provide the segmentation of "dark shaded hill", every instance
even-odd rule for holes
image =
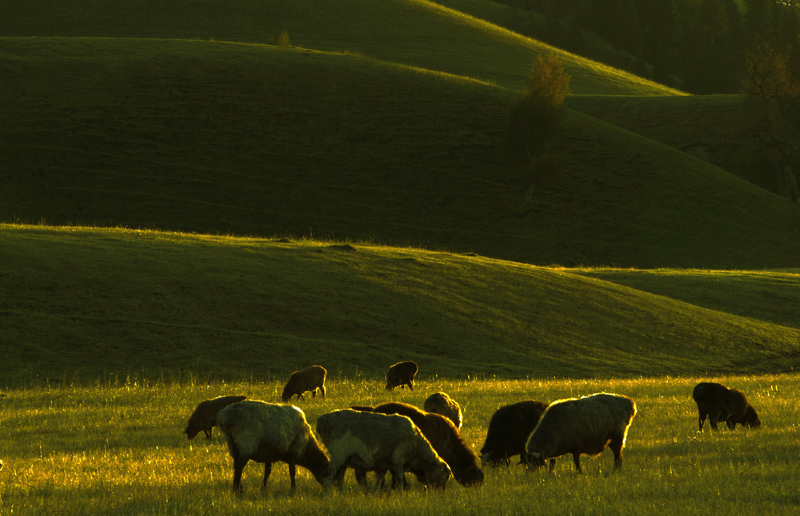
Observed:
[[[533,180],[526,171],[508,169],[502,158],[500,140],[512,92],[479,82],[392,65],[360,57],[288,48],[194,41],[12,38],[4,40],[2,62],[8,79],[0,84],[0,96],[8,99],[0,141],[7,200],[0,216],[11,221],[119,225],[199,232],[327,237],[449,249],[535,263],[735,268],[796,266],[800,251],[800,208],[684,153],[575,112],[569,112],[554,152],[561,170],[525,204],[524,195]]]

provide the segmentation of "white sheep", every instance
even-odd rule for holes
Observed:
[[[443,392],[438,392],[429,396],[425,401],[423,407],[425,411],[440,414],[450,419],[459,430],[462,423],[462,413],[460,405],[447,394]]]
[[[233,404],[221,410],[217,416],[217,424],[225,436],[234,467],[233,490],[240,495],[242,491],[241,477],[243,469],[249,460],[265,464],[265,468],[262,489],[266,486],[273,462],[282,461],[288,463],[291,489],[295,489],[296,464],[302,466],[310,471],[318,482],[322,483],[322,475],[329,461],[314,435],[302,410],[294,406],[268,403],[262,401],[250,400]]]
[[[446,462],[436,453],[427,439],[407,416],[391,415],[345,409],[322,415],[317,419],[317,430],[331,457],[324,476],[323,490],[327,490],[331,483],[336,482],[341,490],[343,483],[343,476],[348,466],[364,471],[390,471],[393,477],[392,488],[396,488],[400,485],[407,487],[404,470],[419,470],[424,474],[426,485],[444,488],[452,473]]]
[[[528,465],[542,467],[549,458],[551,473],[555,465],[555,458],[565,454],[572,454],[576,470],[581,473],[580,454],[599,455],[608,445],[615,457],[614,468],[622,467],[622,452],[631,422],[637,411],[635,402],[627,397],[613,394],[601,393],[577,399],[573,398],[554,402],[545,410],[527,442]]]

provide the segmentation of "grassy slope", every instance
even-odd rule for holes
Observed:
[[[633,96],[603,97],[579,95],[568,99],[569,107],[706,160],[769,191],[778,192],[774,158],[762,150],[753,132],[755,113],[742,95],[679,96]]]
[[[774,267],[795,265],[800,252],[800,209],[688,155],[571,111],[556,149],[566,165],[560,176],[535,195],[533,207],[521,205],[531,177],[504,166],[498,145],[511,92],[478,82],[405,68],[355,56],[274,47],[196,41],[9,38],[3,46],[8,80],[0,84],[0,96],[12,99],[0,137],[10,200],[1,216],[6,220],[38,221],[41,216],[52,223],[113,224],[205,232],[270,235],[319,235],[441,247],[528,262],[636,266]]]
[[[54,0],[33,0],[23,3],[1,0],[0,5],[5,15],[0,19],[0,36],[90,36],[131,38],[204,39],[258,43],[273,42],[281,31],[287,30],[293,45],[322,50],[336,51],[347,50],[386,61],[406,64],[490,81],[507,88],[518,89],[536,55],[543,51],[559,53],[571,74],[573,91],[590,94],[624,94],[669,95],[678,93],[671,89],[567,53],[434,3],[423,0],[337,0],[305,0],[301,2],[275,2],[247,0],[132,0],[110,8],[101,0],[80,0],[67,4]]]
[[[379,376],[390,362],[411,358],[421,363],[421,377],[477,375],[523,377],[695,374],[724,371],[751,372],[775,371],[798,365],[800,330],[708,309],[564,271],[474,257],[357,245],[354,250],[311,241],[285,242],[114,230],[65,229],[0,226],[4,268],[0,270],[2,347],[6,352],[3,380],[12,384],[36,377],[62,379],[142,372],[147,376],[209,371],[222,378],[281,376],[310,362],[322,363],[335,374]],[[796,287],[796,283],[776,286],[773,293],[779,296]]]
[[[800,328],[800,270],[736,271],[668,270],[587,269],[579,272],[585,275],[613,282],[640,290],[688,302],[692,304],[747,317],[751,317],[781,325]]]

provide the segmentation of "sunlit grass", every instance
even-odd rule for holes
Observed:
[[[0,225],[5,268],[0,271],[0,310],[6,323],[0,339],[6,354],[0,387],[70,384],[104,379],[112,371],[121,382],[128,375],[152,381],[167,377],[179,381],[191,373],[217,381],[277,378],[316,362],[327,368],[331,378],[379,378],[394,361],[412,359],[420,363],[420,378],[477,376],[482,378],[655,376],[729,372],[754,373],[785,371],[797,365],[800,330],[784,322],[798,304],[796,274],[779,272],[784,281],[761,282],[762,273],[734,272],[693,276],[625,273],[622,278],[597,276],[589,271],[537,266],[476,256],[359,242],[346,243],[307,239],[290,240],[113,229]],[[696,295],[700,287],[722,295]]]
[[[798,375],[767,375],[763,376],[710,378],[745,391],[763,421],[762,429],[697,433],[696,411],[690,392],[699,377],[599,380],[466,380],[436,379],[419,381],[415,390],[385,392],[381,380],[340,379],[329,382],[327,399],[310,399],[300,403],[313,427],[318,415],[354,404],[374,404],[394,398],[420,406],[429,393],[445,390],[464,407],[463,436],[476,452],[483,444],[489,419],[498,406],[524,399],[548,401],[602,391],[619,393],[635,398],[639,411],[630,429],[622,471],[613,474],[611,453],[583,459],[584,475],[576,475],[569,457],[559,459],[554,474],[524,471],[520,466],[487,470],[484,486],[468,490],[454,483],[443,493],[425,493],[415,481],[407,493],[363,493],[348,474],[344,493],[321,497],[321,488],[306,470],[299,469],[297,494],[290,496],[287,467],[276,464],[266,493],[258,492],[263,468],[253,462],[245,468],[245,494],[240,500],[229,493],[233,467],[217,429],[213,439],[187,441],[181,432],[196,402],[218,394],[241,394],[276,402],[282,381],[249,382],[141,381],[129,378],[126,383],[102,382],[89,386],[40,387],[8,391],[3,403],[4,438],[0,443],[0,455],[6,466],[0,473],[0,509],[3,513],[50,514],[54,506],[69,514],[179,514],[208,512],[254,514],[272,511],[312,514],[323,512],[353,514],[480,514],[490,512],[509,514],[536,509],[549,514],[639,514],[646,509],[665,514],[707,513],[709,499],[717,510],[759,515],[765,506],[776,514],[786,514],[800,499],[797,488],[799,458],[794,392],[800,384]]]

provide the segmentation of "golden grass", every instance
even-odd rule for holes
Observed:
[[[466,489],[454,483],[444,492],[426,493],[414,480],[408,493],[363,493],[349,473],[344,492],[322,497],[320,487],[306,470],[299,469],[297,494],[290,495],[286,465],[275,465],[266,494],[258,491],[263,468],[253,462],[245,468],[243,498],[230,495],[232,468],[224,443],[215,429],[214,439],[186,441],[180,431],[197,401],[219,394],[240,394],[276,402],[283,381],[216,383],[123,380],[88,386],[43,387],[8,391],[3,403],[5,434],[0,450],[5,467],[0,473],[0,509],[3,513],[50,514],[55,506],[64,514],[181,514],[190,513],[261,514],[266,511],[350,514],[482,514],[489,512],[508,514],[534,510],[554,514],[635,514],[647,509],[664,514],[705,513],[710,499],[717,510],[759,515],[765,506],[776,514],[786,514],[800,498],[796,488],[798,452],[796,441],[795,392],[800,383],[798,374],[712,378],[745,391],[764,422],[762,429],[698,433],[691,388],[700,378],[682,377],[603,380],[423,380],[413,392],[399,389],[387,394],[380,381],[340,378],[329,380],[327,400],[311,399],[299,402],[312,425],[320,414],[354,404],[372,404],[394,399],[420,406],[429,393],[444,390],[461,403],[466,419],[461,433],[476,452],[482,445],[490,415],[501,405],[525,399],[551,400],[603,391],[634,397],[639,411],[630,429],[622,471],[613,474],[611,452],[581,460],[586,473],[577,476],[568,457],[559,459],[554,474],[525,471],[519,466],[486,470],[486,482],[480,489]]]

